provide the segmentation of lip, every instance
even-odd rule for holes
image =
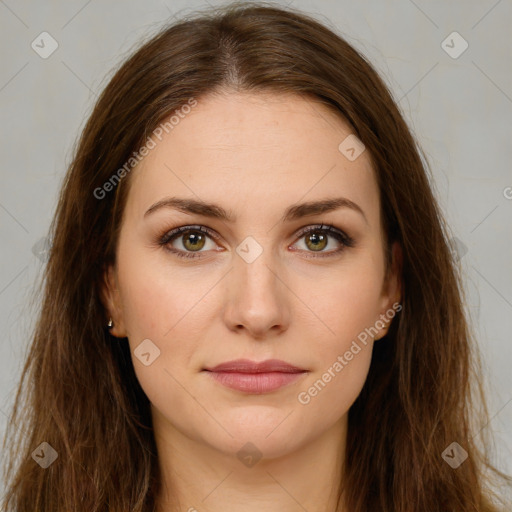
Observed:
[[[246,359],[239,359],[219,364],[211,368],[205,368],[204,370],[219,383],[229,388],[248,393],[259,394],[275,391],[297,380],[308,371],[281,360],[273,359],[260,362],[251,361]]]
[[[275,359],[271,359],[260,362],[257,362],[246,359],[238,359],[222,363],[211,368],[205,368],[206,371],[217,372],[255,373],[266,373],[270,372],[291,373],[295,373],[304,372],[305,370],[281,360]]]

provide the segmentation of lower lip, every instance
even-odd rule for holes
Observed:
[[[208,372],[216,381],[229,388],[244,392],[256,394],[260,394],[274,391],[291,383],[297,380],[307,372],[289,373],[277,372],[257,373],[218,372]]]

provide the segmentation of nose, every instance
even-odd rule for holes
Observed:
[[[237,255],[235,256],[232,269],[228,276],[226,308],[224,310],[224,321],[230,330],[242,332],[246,331],[250,337],[260,340],[275,336],[287,329],[290,319],[289,299],[290,291],[285,284],[286,278],[284,268],[272,257],[270,250],[264,250],[260,256],[250,263]]]

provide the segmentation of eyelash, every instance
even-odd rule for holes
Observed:
[[[335,250],[316,254],[312,251],[304,251],[313,253],[307,257],[318,258],[331,257],[337,255],[346,248],[354,246],[354,239],[342,231],[331,225],[324,223],[307,227],[299,231],[296,236],[299,240],[311,232],[322,232],[333,237],[342,244],[342,248]],[[190,231],[204,233],[216,241],[220,238],[211,230],[203,226],[195,226],[183,226],[167,232],[160,238],[159,243],[162,246],[168,251],[181,258],[190,259],[201,257],[201,252],[188,252],[168,247],[169,242],[173,241],[179,235]]]

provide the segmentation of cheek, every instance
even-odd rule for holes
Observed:
[[[160,411],[166,411],[166,415],[175,419],[174,423],[179,424],[181,418],[198,416],[202,413],[187,391],[190,387],[187,380],[194,365],[193,359],[199,348],[200,332],[205,325],[204,309],[200,303],[201,299],[213,285],[198,276],[187,279],[176,272],[171,273],[163,266],[141,264],[142,258],[133,253],[129,258],[119,261],[119,273],[123,312],[135,374],[145,394],[156,409]],[[180,411],[179,418],[175,418],[175,411]],[[138,356],[149,353],[146,358]]]
[[[331,357],[325,367],[314,374],[309,381],[304,383],[297,396],[297,406],[305,423],[305,428],[313,430],[318,429],[320,424],[326,429],[338,421],[347,414],[350,408],[361,392],[367,377],[371,360],[372,344],[363,345],[359,342],[359,347],[355,347],[349,343],[338,352]],[[345,356],[347,352],[352,354],[350,362]]]
[[[147,255],[134,251],[129,255],[119,259],[119,276],[123,315],[135,369],[143,387],[145,383],[152,387],[163,383],[152,380],[162,378],[166,385],[170,385],[168,373],[157,377],[155,369],[159,368],[173,374],[178,380],[189,371],[193,371],[198,364],[194,359],[200,350],[200,342],[205,339],[205,332],[211,324],[211,309],[216,303],[205,300],[215,293],[214,287],[218,279],[217,275],[201,273],[199,268],[188,271],[160,263],[160,257],[151,262]],[[137,350],[144,341],[152,349],[152,344],[156,345],[153,349],[159,356],[146,368],[137,358]]]
[[[172,266],[165,263],[165,258],[148,256],[147,252],[134,250],[130,255],[119,260],[120,287],[124,320],[129,336],[135,339],[152,335],[159,339],[171,339],[173,332],[180,329],[182,324],[188,322],[188,314],[194,310],[211,286],[207,276],[194,274]]]
[[[381,304],[381,287],[383,280],[383,266],[378,262],[372,261],[371,257],[360,255],[341,261],[338,266],[333,266],[327,271],[316,271],[315,276],[303,276],[296,282],[294,290],[308,307],[303,320],[311,325],[311,329],[315,328],[323,341],[316,347],[328,357],[340,350],[366,328],[372,327],[379,317]]]
[[[313,337],[315,360],[314,372],[301,388],[296,401],[307,409],[307,416],[320,414],[326,424],[337,419],[341,415],[346,413],[359,394],[365,382],[371,361],[375,323],[379,319],[380,287],[383,277],[383,266],[368,257],[366,261],[362,258],[345,265],[341,264],[332,272],[315,283],[314,293],[309,293],[307,302],[312,305],[315,316],[309,315],[310,321],[315,323],[318,335]],[[306,294],[305,288],[299,293]]]

